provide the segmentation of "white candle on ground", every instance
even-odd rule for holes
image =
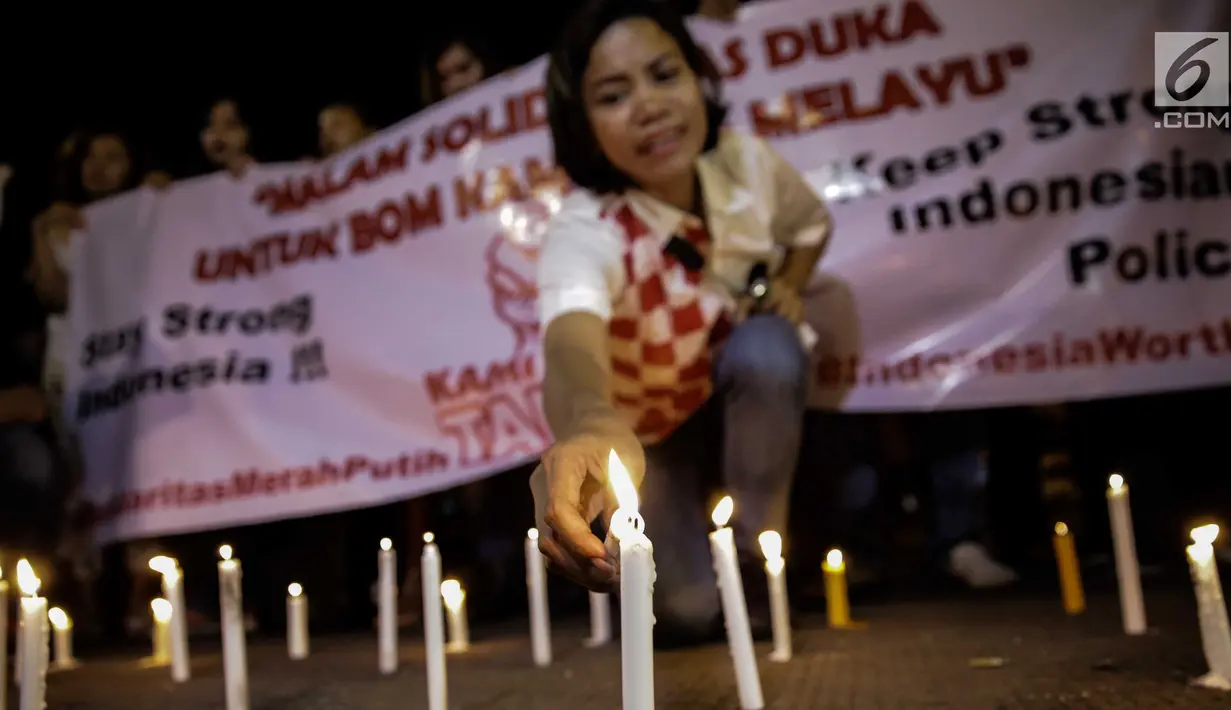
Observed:
[[[591,634],[584,642],[585,647],[594,648],[603,646],[611,641],[611,629],[610,601],[608,593],[589,592],[589,603]]]
[[[389,538],[382,538],[378,555],[377,605],[378,609],[378,667],[381,674],[393,674],[398,668],[397,630],[397,601],[396,554]]]
[[[718,503],[712,514],[712,520],[717,529],[710,536],[714,567],[716,572],[729,646],[734,668],[740,702],[741,710],[763,710],[764,704],[746,604],[732,530],[727,524],[733,512],[733,500],[727,495]]]
[[[447,652],[466,652],[470,647],[466,606],[466,593],[457,579],[448,579],[441,583],[439,590],[447,613],[448,635],[448,643],[446,648]]]
[[[539,667],[546,667],[552,663],[552,648],[550,632],[550,622],[547,598],[545,560],[538,548],[539,530],[532,528],[526,533],[525,550],[532,653],[533,662]]]
[[[611,520],[610,530],[612,538],[618,542],[621,618],[622,710],[653,710],[655,703],[654,683],[653,610],[653,587],[656,575],[652,543],[645,534],[645,524],[639,513],[639,499],[629,474],[613,449],[608,458],[608,481],[616,497],[618,508]]]
[[[169,633],[171,677],[176,682],[184,682],[191,678],[188,645],[187,610],[184,599],[183,574],[176,560],[165,556],[156,556],[149,561],[150,568],[162,575],[163,594],[169,605]]]
[[[438,547],[434,543],[434,535],[430,532],[425,534],[421,562],[422,593],[424,608],[424,635],[426,662],[428,702],[428,710],[447,710],[447,677],[444,638],[444,626],[442,602],[440,593],[441,581],[441,560]]]
[[[21,628],[21,656],[19,706],[20,710],[45,710],[45,701],[47,658],[49,641],[48,637],[47,600],[37,595],[41,583],[28,561],[23,559],[17,563],[17,580],[22,596],[20,600]]]
[[[159,666],[171,663],[172,654],[171,645],[171,624],[172,610],[170,602],[162,598],[157,598],[151,601],[151,612],[153,620],[152,641],[152,653],[148,663],[153,666]]]
[[[287,609],[287,633],[288,657],[292,660],[301,660],[309,656],[308,616],[307,599],[300,584],[293,583],[288,586]]]
[[[3,569],[0,567],[0,641],[0,679],[0,710],[6,710],[7,706],[8,638],[8,621],[9,587],[8,583],[3,577]]]
[[[20,600],[15,615],[15,628],[14,650],[13,669],[13,683],[15,687],[20,687],[22,680],[22,669],[24,653],[23,650],[23,640],[24,636],[22,632],[23,624],[23,616],[20,611]],[[21,596],[19,587],[18,601]]]
[[[1218,525],[1206,525],[1191,530],[1192,544],[1186,548],[1197,599],[1201,637],[1209,672],[1197,680],[1196,684],[1231,691],[1231,630],[1212,545],[1219,533]]]
[[[788,601],[785,578],[785,564],[782,554],[782,542],[780,534],[775,531],[765,531],[760,534],[758,540],[765,558],[773,637],[773,648],[769,656],[770,660],[777,662],[785,662],[790,660],[793,654]]]
[[[1129,490],[1120,473],[1109,476],[1109,485],[1106,495],[1108,504],[1124,631],[1130,635],[1140,635],[1146,633],[1147,625],[1130,505]]]
[[[222,646],[226,710],[248,710],[249,703],[244,616],[242,593],[242,569],[238,560],[233,558],[233,551],[230,545],[222,545],[219,549],[220,561],[218,565],[220,592]]]
[[[51,665],[52,670],[64,670],[76,667],[78,663],[73,656],[72,643],[72,620],[63,609],[56,607],[48,610],[48,620],[52,628],[53,654]]]

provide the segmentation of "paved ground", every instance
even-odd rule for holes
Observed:
[[[1025,710],[1200,709],[1229,707],[1231,695],[1188,687],[1187,679],[1204,671],[1191,595],[1154,593],[1149,596],[1152,630],[1146,637],[1126,638],[1118,630],[1118,611],[1113,597],[1094,597],[1087,615],[1070,619],[1062,613],[1058,599],[957,600],[944,603],[893,604],[855,611],[870,624],[865,631],[836,632],[823,629],[820,617],[801,618],[796,658],[788,664],[760,664],[768,710]],[[449,658],[450,710],[573,710],[620,708],[618,646],[590,651],[579,646],[586,629],[578,622],[556,624],[554,666],[539,671],[530,665],[528,642],[518,627],[476,632],[477,644],[469,655]],[[390,678],[377,677],[375,637],[314,638],[313,657],[297,664],[286,660],[284,646],[273,639],[254,641],[250,651],[252,710],[402,710],[426,707],[420,640],[405,639],[400,673]],[[186,710],[223,707],[219,657],[215,650],[198,645],[193,661],[194,680],[176,687],[164,669],[143,670],[130,658],[91,658],[80,668],[49,678],[49,709]],[[668,710],[737,710],[733,674],[723,646],[657,655],[658,708]],[[986,658],[1005,659],[1000,668],[977,667]]]

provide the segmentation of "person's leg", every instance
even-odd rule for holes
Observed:
[[[4,491],[0,504],[4,541],[9,547],[50,552],[46,547],[58,532],[59,513],[57,495],[57,463],[53,448],[36,426],[24,424],[7,424],[0,427],[0,486]]]
[[[993,558],[983,543],[984,534],[981,492],[985,485],[985,469],[981,452],[972,448],[949,455],[933,462],[930,467],[935,517],[935,544],[937,551],[946,556],[950,572],[972,587],[983,588],[1003,586],[1017,580],[1016,573]]]
[[[938,551],[946,551],[961,543],[980,540],[982,530],[982,517],[979,505],[979,492],[982,487],[982,465],[980,452],[972,449],[951,454],[931,463],[929,469],[933,492],[934,518],[934,541]]]
[[[807,357],[794,324],[773,315],[755,315],[738,326],[724,347],[715,366],[715,386],[723,411],[722,483],[737,505],[732,522],[749,617],[755,638],[769,637],[771,626],[768,591],[764,582],[764,563],[757,538],[763,531],[775,531],[783,535],[784,548],[789,548],[790,537],[786,537],[790,494],[800,450],[808,382]]]
[[[708,539],[709,527],[706,507],[711,477],[706,475],[707,468],[717,465],[716,457],[706,454],[715,450],[705,443],[717,435],[715,402],[711,402],[662,442],[645,448],[646,473],[639,490],[641,515],[646,522],[646,533],[654,543],[656,577],[654,593],[655,637],[657,645],[669,647],[710,641],[721,629],[716,580]]]
[[[737,503],[733,523],[737,547],[742,554],[759,558],[758,535],[767,530],[786,532],[789,498],[799,452],[808,381],[808,360],[795,326],[781,317],[755,314],[736,328],[720,354],[715,370],[716,391],[721,398],[723,413],[723,457],[721,469],[726,490]]]

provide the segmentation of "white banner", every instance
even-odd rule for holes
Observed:
[[[696,25],[727,76],[733,123],[769,138],[832,201],[836,234],[809,296],[809,319],[820,335],[813,404],[860,410],[924,409],[1041,402],[1187,388],[1231,382],[1231,261],[1227,225],[1231,148],[1225,129],[1165,128],[1152,105],[1154,31],[1216,28],[1223,0],[900,1],[854,10],[851,3],[783,0],[754,6],[737,26]],[[525,247],[552,209],[554,188],[539,61],[401,123],[327,164],[259,166],[238,181],[220,174],[124,195],[89,209],[89,232],[74,243],[68,399],[87,456],[86,497],[104,509],[103,537],[140,537],[332,511],[410,497],[488,475],[535,456],[550,440],[539,409],[539,362],[532,249]]]

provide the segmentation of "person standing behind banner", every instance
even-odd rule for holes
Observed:
[[[503,71],[505,63],[496,59],[493,52],[487,49],[491,44],[477,37],[454,33],[446,35],[442,40],[429,47],[421,67],[421,89],[423,106],[427,107],[468,90]]]
[[[540,253],[539,287],[545,358],[544,410],[556,440],[531,478],[542,551],[553,569],[594,590],[610,588],[615,570],[602,541],[590,531],[593,518],[612,512],[604,464],[614,448],[639,483],[643,514],[653,531],[658,575],[655,586],[656,643],[668,646],[705,642],[721,637],[721,614],[707,536],[712,495],[721,489],[736,500],[735,534],[755,635],[769,634],[769,610],[757,537],[763,529],[786,531],[788,500],[798,456],[808,380],[808,358],[800,329],[804,312],[800,292],[810,281],[832,229],[827,207],[801,175],[763,141],[723,129],[727,109],[721,101],[719,73],[673,9],[657,0],[590,0],[572,18],[550,60],[546,78],[548,116],[557,162],[577,186],[549,228]],[[749,288],[762,266],[767,267],[768,290]]]
[[[144,184],[160,189],[170,183],[170,176],[160,171],[143,172],[133,145],[118,132],[110,130],[83,130],[73,134],[62,144],[57,160],[53,190],[53,204],[37,216],[32,223],[32,257],[26,274],[47,314],[42,381],[60,459],[68,467],[69,491],[61,522],[65,524],[59,554],[69,562],[80,586],[90,588],[99,570],[98,552],[83,525],[90,516],[79,496],[79,486],[82,468],[77,442],[61,411],[68,344],[65,312],[69,302],[69,245],[71,234],[85,227],[82,209],[89,204]]]
[[[448,496],[456,496],[456,509],[464,519],[462,527],[468,533],[462,544],[469,567],[458,572],[471,593],[470,607],[476,616],[498,615],[507,611],[509,596],[502,591],[508,581],[511,566],[515,566],[519,550],[506,544],[508,538],[501,530],[520,530],[518,522],[509,526],[504,518],[513,512],[512,506],[497,505],[517,493],[508,489],[511,477],[504,472],[444,493],[408,501],[409,538],[417,545],[423,529],[428,526],[429,512],[441,513],[448,508]],[[427,49],[421,68],[422,101],[425,107],[458,95],[478,85],[502,71],[506,65],[490,49],[491,43],[475,35],[451,33]],[[412,565],[407,570],[407,594],[413,596],[418,588],[418,568]],[[432,520],[431,526],[442,524],[441,520]]]
[[[318,140],[321,157],[327,158],[342,152],[361,142],[373,134],[375,130],[364,112],[355,102],[335,102],[322,109],[318,115]]]
[[[256,162],[250,154],[251,131],[248,125],[241,115],[239,102],[232,98],[222,98],[211,104],[205,124],[200,134],[200,144],[204,156],[213,170],[224,170],[235,178],[241,177]]]

